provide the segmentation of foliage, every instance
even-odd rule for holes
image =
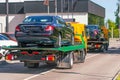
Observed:
[[[120,19],[118,15],[119,13],[119,4],[117,2],[117,11],[116,9],[115,14],[116,17],[115,22],[118,29],[120,24]]]
[[[115,16],[116,16],[115,22],[118,29],[120,26],[120,14],[119,16],[120,12],[120,0],[118,0],[117,4],[117,8],[115,12]]]
[[[113,30],[113,36],[114,38],[118,38],[119,36],[119,30],[116,25],[116,23],[110,20],[107,21],[107,22],[109,25],[110,36],[112,36],[112,28]]]

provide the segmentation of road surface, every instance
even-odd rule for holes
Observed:
[[[88,53],[87,58],[86,56],[86,61],[84,63],[80,63],[74,64],[73,68],[71,69],[57,69],[53,66],[49,66],[45,64],[41,63],[39,68],[35,69],[29,69],[25,67],[24,67],[23,63],[21,63],[17,61],[8,62],[3,64],[0,64],[0,80],[113,80],[114,78],[120,70],[120,42],[117,42],[116,45],[110,44],[110,46],[109,51],[108,51],[105,53],[92,52]]]

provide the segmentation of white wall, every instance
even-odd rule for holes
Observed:
[[[46,13],[41,13],[43,14],[39,13],[30,13],[26,14],[17,14],[9,15],[9,32],[14,32],[15,28],[18,24],[22,23],[23,19],[28,16],[33,15],[49,15]],[[87,26],[88,22],[88,13],[75,13],[74,15],[73,13],[73,18],[75,18],[75,21],[78,22],[83,23],[81,24],[86,24]],[[0,32],[5,32],[6,24],[6,16],[4,15],[0,15]],[[66,14],[57,14],[60,16],[64,18],[64,19],[67,18],[72,18],[72,14],[69,14],[69,16],[66,12]],[[52,14],[48,14],[51,15],[55,15],[55,13],[50,13]]]
[[[44,1],[42,0],[8,0],[8,2],[19,2],[30,1]],[[0,3],[5,3],[7,1],[5,0],[0,0]]]
[[[6,16],[4,15],[0,15],[0,32],[4,32],[5,31],[6,23]]]
[[[74,13],[72,18],[72,14],[67,14],[59,15],[65,19],[69,19],[70,17],[70,19],[75,18],[75,21],[78,22],[82,23],[87,25],[88,23],[88,13]]]
[[[73,16],[74,19],[75,17],[75,21],[78,22],[82,23],[87,25],[88,23],[88,13],[74,13]],[[71,13],[67,14],[68,13],[64,14],[56,14],[58,15],[65,19],[72,18],[72,14]],[[26,17],[28,16],[35,15],[49,15],[46,13],[41,13],[43,14],[39,13],[28,13],[27,12]],[[50,13],[52,14],[48,14],[51,15],[55,15],[55,13]]]
[[[22,22],[22,21],[25,17],[25,15],[23,14],[18,15],[20,14],[18,14],[14,14],[16,15],[9,15],[9,32],[14,32],[15,28],[18,24]],[[6,15],[0,15],[0,32],[5,32],[6,30]]]
[[[15,31],[15,27],[19,24],[22,23],[23,19],[25,18],[25,14],[17,14],[15,15],[9,15],[9,32],[14,32]]]

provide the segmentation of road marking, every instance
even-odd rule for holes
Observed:
[[[48,71],[47,71],[37,74],[34,75],[24,79],[25,80],[29,80],[39,76],[42,75],[46,74],[56,69],[52,69]],[[85,58],[88,59],[94,57],[100,54],[95,54],[93,55]]]
[[[34,78],[38,76],[46,74],[56,69],[51,69],[51,70],[44,72],[34,75],[24,79],[25,80],[29,80]]]
[[[23,80],[29,80],[38,76],[40,75],[38,74],[31,76]]]
[[[95,54],[93,55],[85,58],[88,59],[94,57],[100,54]]]

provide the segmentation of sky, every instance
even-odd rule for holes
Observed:
[[[105,20],[111,19],[109,20],[115,21],[115,16],[114,12],[115,12],[117,8],[117,4],[118,0],[90,0],[92,1],[98,4],[99,4],[99,5],[104,7],[106,11],[105,16]]]

